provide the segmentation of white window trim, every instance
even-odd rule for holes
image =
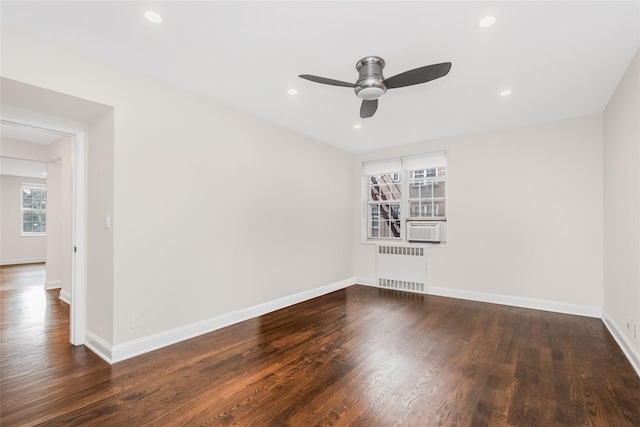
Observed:
[[[24,189],[42,189],[47,190],[46,184],[38,183],[31,183],[25,182],[21,184],[19,197],[20,203],[20,237],[42,237],[47,235],[47,232],[24,232],[24,214],[25,210],[23,200],[23,193]],[[36,209],[27,209],[34,211],[40,211],[42,210]],[[46,215],[46,207],[44,210]],[[46,221],[47,225],[48,227],[48,221]]]

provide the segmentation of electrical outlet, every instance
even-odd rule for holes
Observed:
[[[140,327],[140,314],[136,313],[137,314],[133,314],[131,320],[131,328],[136,328]]]
[[[634,329],[633,334],[634,332],[634,336],[637,340],[638,336],[638,324],[636,323],[634,323]]]

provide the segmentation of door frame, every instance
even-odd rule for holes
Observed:
[[[72,201],[73,205],[72,214],[72,239],[74,250],[71,259],[72,267],[71,286],[70,323],[70,341],[74,346],[85,344],[87,318],[86,305],[86,244],[87,240],[86,221],[86,129],[52,122],[46,122],[25,117],[3,114],[0,118],[1,122],[14,125],[34,128],[71,137],[72,141],[71,160],[72,168]]]

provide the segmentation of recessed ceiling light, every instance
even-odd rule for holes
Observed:
[[[145,11],[144,17],[149,21],[157,24],[162,23],[162,18],[157,12],[150,10],[146,12]]]
[[[496,22],[496,18],[493,16],[485,16],[485,17],[481,19],[478,25],[482,28],[486,28],[491,26]]]
[[[513,93],[512,92],[510,89],[505,89],[500,92],[500,96],[507,96]]]
[[[361,129],[362,127],[362,125],[360,124],[356,124],[352,127],[355,129]]]
[[[289,89],[288,92],[289,95],[297,95],[298,93],[299,92],[295,89]]]
[[[47,176],[47,172],[42,172],[41,175],[43,176]]]

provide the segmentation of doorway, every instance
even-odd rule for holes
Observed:
[[[58,141],[68,140],[68,147],[61,143],[49,150],[40,150],[47,155],[36,160],[44,160],[51,164],[51,170],[67,169],[60,176],[61,180],[68,179],[67,186],[61,190],[60,196],[65,198],[67,207],[61,209],[60,219],[68,225],[62,234],[61,239],[69,238],[58,254],[53,247],[47,252],[53,256],[60,256],[59,262],[63,271],[69,272],[61,275],[61,282],[68,282],[67,286],[61,286],[69,291],[63,297],[70,305],[70,342],[74,345],[84,344],[86,328],[86,281],[84,244],[86,240],[85,219],[85,202],[84,191],[85,187],[84,158],[85,130],[54,123],[46,123],[22,117],[10,117],[3,116],[0,120],[3,138],[3,156],[20,158],[37,157],[37,153],[20,152],[19,145],[15,142],[27,141],[35,135],[48,136]]]

